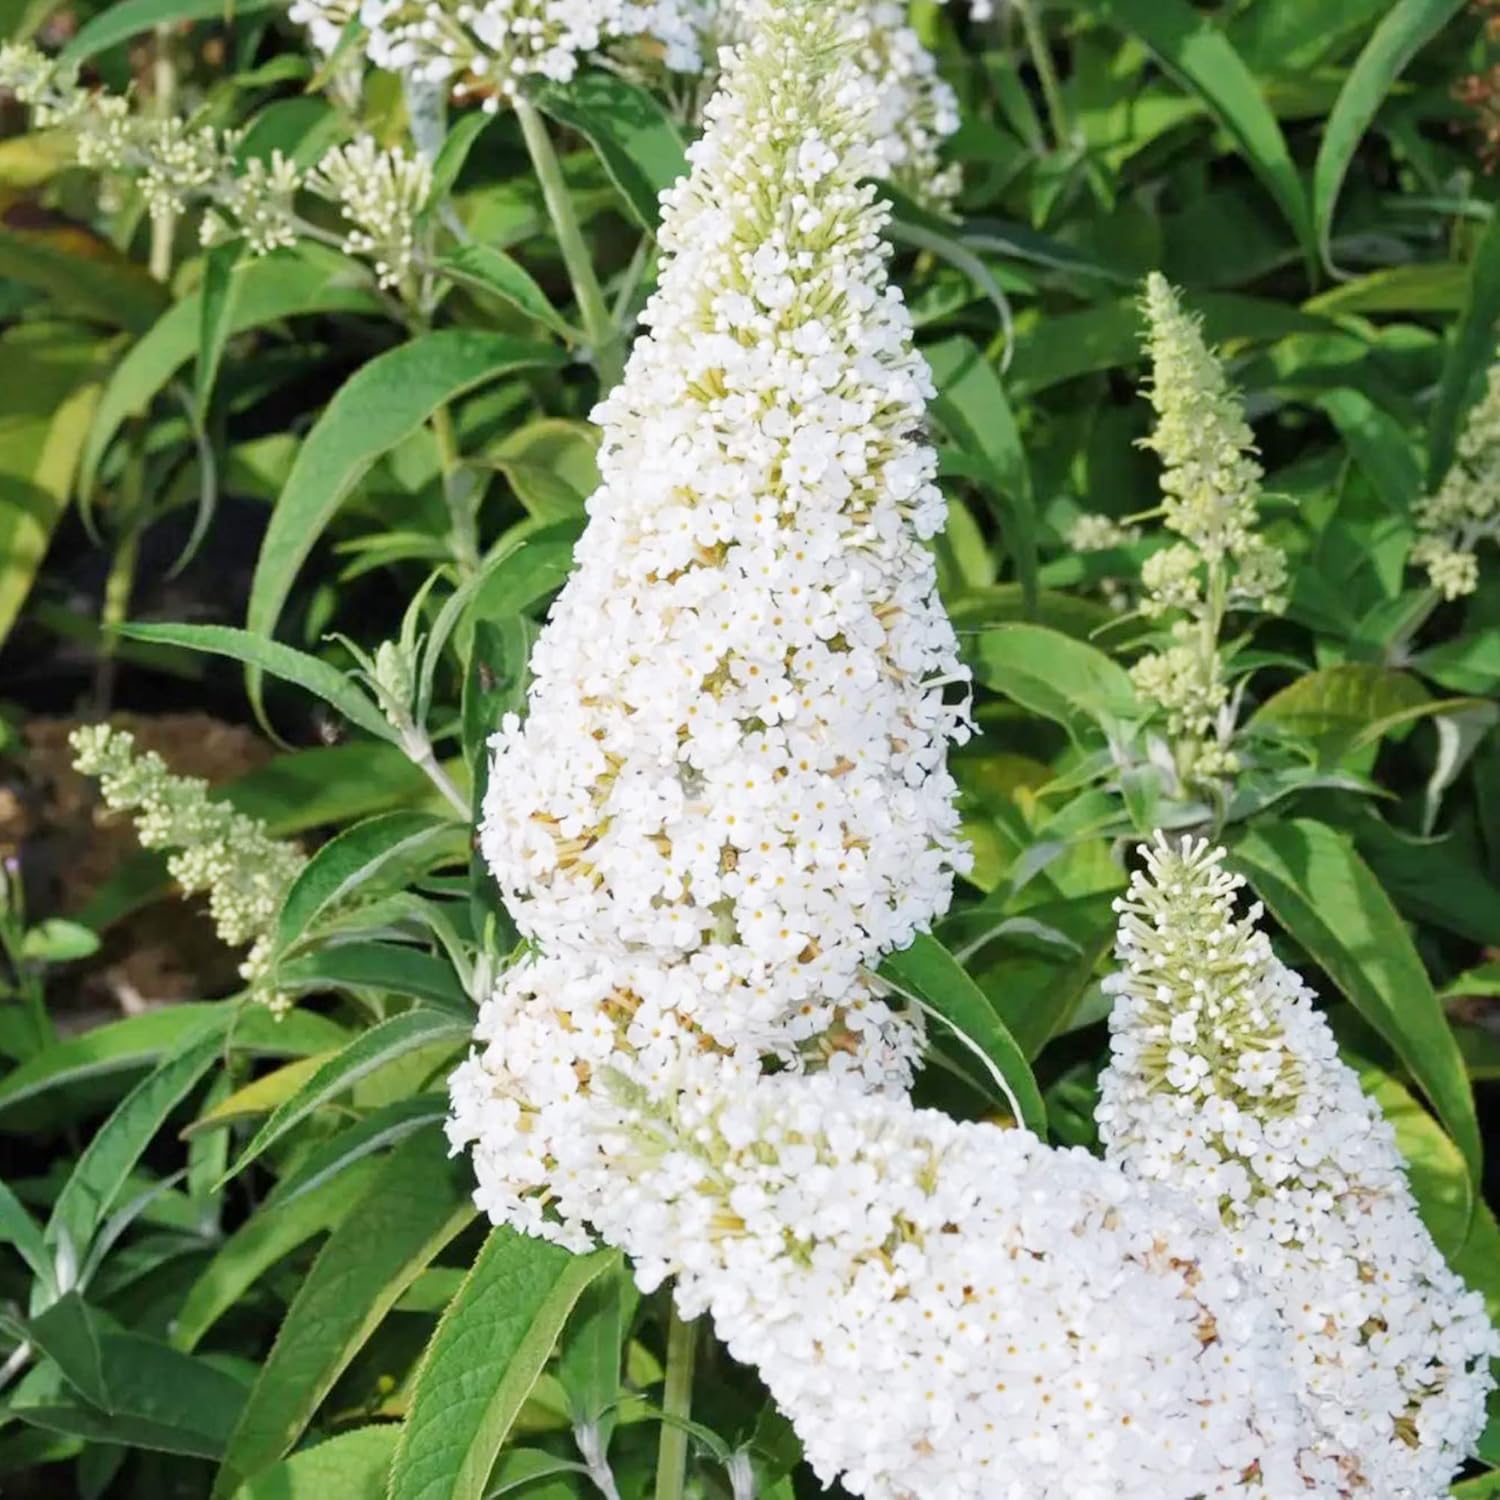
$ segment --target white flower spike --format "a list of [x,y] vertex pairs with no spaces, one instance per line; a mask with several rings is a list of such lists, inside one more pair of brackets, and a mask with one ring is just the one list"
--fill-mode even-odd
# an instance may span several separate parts
[[1303,1473],[1328,1493],[1379,1500],[1408,1496],[1437,1500],[1484,1425],[1489,1361],[1500,1349],[1480,1299],[1448,1268],[1418,1216],[1391,1128],[1337,1052],[1332,1034],[1300,978],[1277,960],[1257,924],[1260,908],[1237,916],[1234,902],[1243,881],[1222,869],[1224,850],[1158,838],[1118,906],[1121,972],[1105,983],[1114,994],[1112,1062],[1103,1076],[1099,1122],[1109,1158],[1143,1181],[1172,1183],[1223,1222],[1242,1268],[1273,1306],[1284,1329],[1298,1392],[1316,1436],[1302,1459]]

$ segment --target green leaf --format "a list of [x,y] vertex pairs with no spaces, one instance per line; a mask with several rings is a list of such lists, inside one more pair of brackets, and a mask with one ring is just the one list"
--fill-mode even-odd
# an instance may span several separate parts
[[151,326],[169,300],[166,290],[107,241],[71,224],[62,228],[24,231],[0,228],[0,275],[45,292],[72,315],[99,322],[111,328],[140,332]]
[[486,619],[497,620],[529,611],[563,585],[571,569],[574,546],[582,530],[581,516],[539,527],[527,521],[516,535],[496,546],[497,558],[486,561],[486,576],[454,634],[455,645],[461,657],[468,657],[475,621]]
[[145,1013],[108,1024],[56,1043],[11,1072],[0,1083],[0,1117],[13,1112],[17,1118],[4,1120],[4,1128],[25,1131],[34,1128],[26,1108],[59,1091],[94,1099],[87,1087],[95,1081],[151,1068],[180,1045],[208,1019],[220,1013],[233,1019],[225,1041],[226,1050],[262,1056],[296,1056],[326,1050],[347,1040],[347,1032],[325,1017],[301,1011],[279,1020],[258,1006],[236,1016],[237,1002],[227,1001],[214,1004],[187,1003]]
[[1458,692],[1479,695],[1500,696],[1500,626],[1471,627],[1463,636],[1441,642],[1418,653],[1411,661],[1414,669],[1444,686]]
[[45,964],[60,964],[87,957],[98,951],[100,945],[98,935],[91,929],[76,922],[60,918],[49,918],[25,932],[21,947],[21,957]]
[[387,1159],[365,1196],[334,1230],[298,1290],[231,1439],[212,1495],[222,1500],[283,1457],[295,1443],[338,1378],[401,1295],[450,1240],[473,1218],[468,1161],[450,1157],[441,1131],[412,1136]]
[[618,1262],[618,1252],[606,1251],[583,1257],[507,1228],[493,1230],[464,1284],[451,1303],[429,1345],[415,1381],[409,1410],[393,1465],[389,1500],[481,1500],[492,1466],[523,1402],[537,1381],[575,1302],[593,1279]]
[[171,1324],[171,1343],[182,1351],[191,1351],[219,1318],[237,1304],[264,1273],[305,1242],[333,1228],[364,1195],[377,1168],[376,1162],[364,1158],[285,1203],[279,1196],[262,1206],[223,1243],[189,1288]]
[[378,989],[413,999],[429,1001],[462,1014],[472,1015],[473,1005],[451,964],[426,952],[403,945],[378,942],[355,942],[322,948],[312,954],[278,965],[277,982],[280,989],[297,992],[335,987]]
[[130,639],[175,645],[229,657],[305,689],[341,713],[345,718],[379,738],[394,743],[398,734],[373,702],[349,676],[327,662],[256,633],[227,626],[165,623],[131,623],[120,626],[120,633]]
[[227,1174],[234,1177],[309,1114],[388,1063],[448,1039],[456,1044],[467,1038],[472,1026],[449,1013],[418,1008],[392,1017],[363,1032],[315,1071],[305,1085],[272,1113]]
[[448,131],[433,161],[432,170],[432,188],[425,206],[428,211],[436,210],[450,194],[478,138],[495,120],[495,115],[483,110],[474,110],[461,116]]
[[1426,1095],[1465,1158],[1472,1182],[1479,1182],[1482,1148],[1472,1093],[1459,1049],[1421,960],[1399,916],[1375,876],[1343,835],[1311,819],[1255,825],[1233,843],[1231,857],[1275,916],[1397,1054]]
[[384,1500],[391,1460],[401,1430],[395,1423],[359,1427],[304,1449],[268,1469],[236,1490],[234,1500]]
[[1318,396],[1318,404],[1330,415],[1355,461],[1359,464],[1369,482],[1394,515],[1406,517],[1422,493],[1423,477],[1416,447],[1394,417],[1356,390],[1341,387]]
[[1265,100],[1261,85],[1216,24],[1182,0],[1090,0],[1090,9],[1136,35],[1182,85],[1197,94],[1239,144],[1254,171],[1277,202],[1311,261],[1316,252],[1305,193],[1277,120]]
[[218,1459],[246,1399],[246,1386],[224,1370],[143,1335],[111,1329],[72,1293],[31,1323],[34,1341],[54,1362],[62,1377],[92,1410],[81,1410],[57,1399],[61,1393],[54,1384],[47,1400],[36,1390],[18,1392],[9,1409],[28,1422],[66,1432],[160,1451]]
[[566,1393],[575,1424],[597,1424],[621,1399],[624,1346],[629,1327],[629,1310],[634,1307],[631,1282],[623,1264],[617,1262],[594,1280],[583,1292],[563,1334],[557,1369],[558,1378]]
[[360,741],[297,750],[280,755],[220,788],[222,796],[239,810],[264,822],[273,835],[281,837],[329,824],[342,824],[404,804],[429,800],[434,792],[430,782],[397,746],[381,742]]
[[528,680],[528,661],[536,636],[536,627],[523,615],[509,615],[497,620],[480,620],[475,627],[470,669],[465,681],[462,708],[462,731],[465,754],[472,764],[486,765],[486,744],[507,712],[523,713]]
[[[562,1458],[540,1449],[510,1448],[499,1455],[492,1473],[490,1486],[484,1491],[484,1500],[498,1500],[524,1492],[524,1500],[579,1500],[584,1493],[575,1482],[559,1478],[566,1475],[588,1475],[586,1467],[576,1461]],[[537,1481],[558,1478],[561,1482],[543,1486]],[[591,1484],[588,1493],[595,1492]]]
[[1428,485],[1435,490],[1452,462],[1464,411],[1482,371],[1496,359],[1496,324],[1500,317],[1500,214],[1492,216],[1477,247],[1464,283],[1462,307],[1444,365],[1429,424],[1428,443],[1429,454]]
[[414,810],[396,810],[361,821],[323,845],[302,870],[284,898],[276,930],[276,949],[284,954],[309,935],[354,894],[369,902],[404,887],[410,879],[439,863],[464,855],[468,833],[451,818]]
[[[269,1114],[299,1089],[327,1059],[326,1053],[293,1061],[269,1072],[260,1074],[239,1088],[204,1102],[204,1106],[193,1121],[179,1133],[183,1138],[193,1142],[214,1134],[225,1144],[225,1126],[241,1124]],[[227,1167],[227,1158],[209,1180],[211,1187],[216,1187],[224,1178]]]
[[1018,1044],[987,998],[948,950],[934,937],[920,934],[909,947],[886,958],[878,970],[881,977],[903,994],[915,998],[943,1019],[998,1072],[1003,1096],[1020,1123],[1044,1139],[1047,1133],[1045,1106],[1031,1070]]
[[639,225],[651,231],[659,220],[658,196],[688,172],[685,151],[676,126],[651,94],[615,74],[594,70],[580,74],[567,85],[544,88],[536,95],[537,106],[554,119],[588,138]]
[[600,483],[596,459],[599,442],[599,430],[586,423],[559,418],[542,418],[515,429],[485,451],[481,460],[502,472],[529,513],[543,523],[583,516],[586,501]]
[[1492,1470],[1484,1474],[1455,1484],[1450,1492],[1453,1500],[1496,1500],[1500,1495],[1500,1470]]
[[268,1203],[284,1208],[322,1187],[374,1153],[387,1149],[427,1126],[441,1125],[448,1115],[447,1093],[438,1090],[397,1099],[369,1111],[361,1119],[297,1157],[295,1165],[279,1180]]
[[1124,721],[1140,717],[1142,712],[1127,672],[1097,648],[1044,626],[1014,623],[982,631],[971,651],[977,680],[1026,707],[1064,726],[1080,746],[1098,738],[1098,730],[1107,734]]
[[1495,930],[1494,912],[1500,909],[1500,887],[1493,883],[1454,838],[1431,840],[1397,831],[1366,807],[1354,828],[1358,849],[1397,908],[1412,920],[1427,923],[1481,945],[1493,944]]
[[1116,932],[1113,889],[1028,906],[1019,914],[1008,914],[1001,908],[971,907],[944,923],[939,934],[983,990],[1029,1060],[1035,1060],[1049,1041],[1068,1026]]
[[[1006,384],[1013,398],[1033,395],[1081,375],[1135,365],[1140,362],[1140,311],[1134,300],[1122,299],[1073,312],[1051,315],[1019,333]],[[1270,299],[1211,292],[1194,298],[1196,308],[1203,314],[1205,336],[1215,344],[1244,340],[1260,343],[1298,333],[1328,334],[1333,328],[1326,320]]]
[[27,598],[71,492],[79,448],[97,405],[106,344],[43,325],[10,329],[0,336],[0,361],[6,372],[5,410],[0,415],[0,644],[5,638]]
[[1334,205],[1362,137],[1413,57],[1463,9],[1464,0],[1398,0],[1383,16],[1346,78],[1326,124],[1313,173],[1313,212],[1324,264],[1337,275],[1329,244],[1334,226]]
[[277,0],[117,0],[80,29],[60,55],[60,61],[66,64],[78,64],[105,50],[159,25],[171,25],[194,20],[223,20],[272,8]]
[[1342,185],[1361,139],[1383,102],[1390,97],[1392,85],[1418,51],[1463,8],[1464,0],[1395,0],[1367,41],[1345,80],[1326,123],[1313,174],[1313,211],[1319,250],[1325,265],[1335,274],[1330,245],[1335,205]]
[[1473,1205],[1465,1162],[1449,1137],[1410,1093],[1395,1079],[1376,1066],[1351,1055],[1346,1060],[1356,1069],[1363,1090],[1375,1100],[1394,1130],[1398,1147],[1408,1167],[1408,1179],[1422,1220],[1441,1250],[1451,1258],[1466,1242],[1470,1229],[1470,1212]]
[[336,393],[305,440],[273,513],[256,565],[247,615],[249,631],[267,637],[273,632],[297,571],[334,514],[377,459],[415,433],[439,407],[484,383],[525,368],[560,366],[566,356],[553,346],[477,330],[451,328],[408,341],[366,363]]
[[977,479],[990,503],[1015,564],[1029,613],[1036,608],[1037,578],[1036,515],[1030,472],[1014,415],[994,367],[969,340],[955,337],[924,351],[938,392],[932,411],[974,467],[971,476]]
[[30,1214],[4,1180],[0,1178],[0,1244],[11,1244],[22,1257],[38,1282],[49,1292],[55,1288],[52,1254],[43,1237],[42,1231]]
[[1388,667],[1362,663],[1339,663],[1305,675],[1265,700],[1249,722],[1252,728],[1281,730],[1315,745],[1320,765],[1333,765],[1387,723],[1402,722],[1411,711],[1429,705],[1432,697],[1414,676]]
[[224,347],[228,338],[236,298],[243,285],[243,279],[235,279],[233,272],[243,251],[243,241],[236,239],[210,249],[205,256],[200,301],[199,341],[194,383],[194,405],[199,423],[206,420]]
[[100,1348],[100,1328],[93,1312],[77,1291],[70,1290],[30,1321],[27,1327],[31,1340],[44,1357],[51,1359],[84,1399],[106,1410],[109,1406]]
[[1385,313],[1441,313],[1461,311],[1465,301],[1467,280],[1464,266],[1455,262],[1421,262],[1384,268],[1343,283],[1306,301],[1303,310],[1331,317]]
[[135,1166],[173,1110],[223,1054],[228,1016],[221,1013],[192,1033],[128,1094],[84,1149],[57,1198],[47,1228],[47,1242],[57,1245],[65,1240],[79,1263],[99,1226]]
[[438,258],[435,269],[455,280],[473,286],[498,297],[565,338],[576,340],[578,335],[553,305],[539,285],[519,263],[499,249],[476,242],[464,245]]
[[[201,357],[205,324],[204,302],[213,298],[205,288],[166,308],[115,368],[103,393],[79,466],[78,492],[88,496],[94,489],[99,465],[114,435],[129,417],[146,413],[151,402],[190,360]],[[356,279],[360,273],[352,261],[307,261],[287,254],[241,263],[229,274],[225,297],[229,307],[216,336],[223,339],[294,316],[344,312],[379,312],[379,299]]]

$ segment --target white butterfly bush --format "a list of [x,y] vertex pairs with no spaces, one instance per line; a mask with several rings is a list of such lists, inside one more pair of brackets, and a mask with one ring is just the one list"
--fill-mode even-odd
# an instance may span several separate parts
[[1158,840],[1119,905],[1118,974],[1105,984],[1114,993],[1112,1062],[1103,1076],[1099,1122],[1109,1158],[1144,1182],[1171,1182],[1224,1223],[1238,1263],[1277,1310],[1314,1440],[1302,1459],[1303,1472],[1324,1494],[1438,1500],[1484,1425],[1489,1359],[1500,1351],[1480,1298],[1449,1269],[1419,1218],[1391,1127],[1337,1054],[1335,1040],[1299,977],[1277,960],[1257,923],[1260,908],[1238,917],[1234,903],[1242,882],[1222,868],[1223,853],[1202,842]]
[[[425,84],[449,86],[457,100],[476,99],[492,111],[531,83],[568,83],[588,58],[602,55],[611,65],[713,79],[721,46],[747,38],[758,0],[419,0],[293,0],[291,19],[307,26],[314,46],[331,55],[352,24],[363,30],[363,48],[371,63]],[[944,203],[958,191],[959,172],[940,163],[942,142],[959,126],[956,100],[908,19],[904,0],[826,0],[847,15],[854,59],[876,83],[874,174],[893,178],[926,202]],[[969,7],[978,18],[989,16],[992,7],[980,2]]]
[[450,1139],[473,1152],[479,1205],[494,1219],[582,1250],[600,1240],[625,1248],[647,1287],[670,1275],[687,1314],[707,1310],[733,1353],[757,1367],[823,1476],[867,1496],[1078,1497],[1293,1493],[1301,1434],[1279,1328],[1239,1274],[1220,1228],[1194,1208],[1081,1153],[1051,1151],[1027,1131],[958,1124],[905,1098],[920,1036],[868,972],[945,908],[963,860],[945,747],[966,732],[962,674],[924,545],[944,514],[920,426],[930,386],[881,245],[884,212],[867,186],[875,84],[848,56],[838,9],[783,0],[733,58],[684,182],[664,202],[662,279],[622,384],[600,408],[602,477],[572,576],[534,653],[529,712],[496,735],[482,834],[483,850],[530,945],[481,1010],[477,1051],[453,1076]]
[[529,717],[502,725],[482,830],[483,847],[522,930],[549,953],[586,949],[651,958],[690,979],[669,1003],[720,1045],[790,1059],[852,1007],[863,1031],[886,1035],[890,1012],[871,995],[861,967],[906,942],[950,901],[953,870],[966,864],[944,749],[965,731],[966,680],[924,545],[945,518],[933,451],[918,440],[931,378],[910,340],[906,309],[885,278],[884,213],[867,185],[870,80],[844,66],[816,85],[828,94],[809,115],[808,86],[759,60],[716,100],[689,179],[664,196],[661,247],[669,262],[623,383],[599,408],[601,482],[571,578],[535,651]]

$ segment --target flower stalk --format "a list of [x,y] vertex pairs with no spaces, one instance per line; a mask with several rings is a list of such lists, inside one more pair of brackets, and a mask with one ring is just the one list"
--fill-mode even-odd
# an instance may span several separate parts
[[669,1309],[663,1412],[664,1417],[659,1440],[655,1500],[682,1500],[686,1477],[689,1435],[684,1423],[690,1418],[693,1381],[699,1332],[697,1321],[683,1318],[673,1302]]
[[624,350],[620,333],[607,304],[555,150],[541,114],[526,96],[518,94],[512,102],[544,199],[594,359],[602,392],[616,386],[624,373]]

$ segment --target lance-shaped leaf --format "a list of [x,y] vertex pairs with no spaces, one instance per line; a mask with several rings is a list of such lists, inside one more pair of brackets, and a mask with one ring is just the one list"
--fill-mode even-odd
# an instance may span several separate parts
[[540,1374],[577,1299],[594,1278],[618,1262],[618,1252],[606,1251],[583,1257],[507,1228],[494,1229],[469,1275],[446,1312],[424,1356],[392,1469],[390,1500],[483,1500],[485,1483],[516,1416]]
[[1477,1183],[1482,1163],[1482,1148],[1472,1092],[1460,1050],[1406,927],[1378,881],[1347,838],[1326,825],[1303,819],[1256,825],[1235,841],[1230,856],[1274,915],[1397,1054],[1427,1096],[1464,1157],[1472,1182]]
[[444,329],[408,341],[368,362],[340,388],[306,438],[273,512],[255,569],[246,622],[251,631],[268,637],[274,630],[297,571],[337,510],[379,457],[415,432],[442,405],[486,382],[525,368],[554,367],[565,361],[564,352],[550,345],[474,329]]
[[947,1023],[970,1048],[981,1054],[1019,1124],[1046,1138],[1046,1108],[1024,1053],[981,989],[937,939],[923,933],[907,948],[891,955],[880,965],[879,976],[902,994],[917,1000]]
[[293,1096],[277,1107],[226,1175],[232,1178],[314,1111],[378,1069],[421,1049],[445,1042],[458,1046],[469,1034],[470,1025],[450,1013],[420,1008],[396,1015],[362,1033],[335,1055],[327,1060]]
[[228,1500],[242,1484],[277,1462],[292,1448],[339,1377],[401,1295],[449,1241],[473,1218],[468,1163],[449,1156],[441,1131],[412,1136],[386,1160],[367,1193],[330,1236],[292,1302],[276,1340],[233,1433],[213,1491],[214,1500]]

